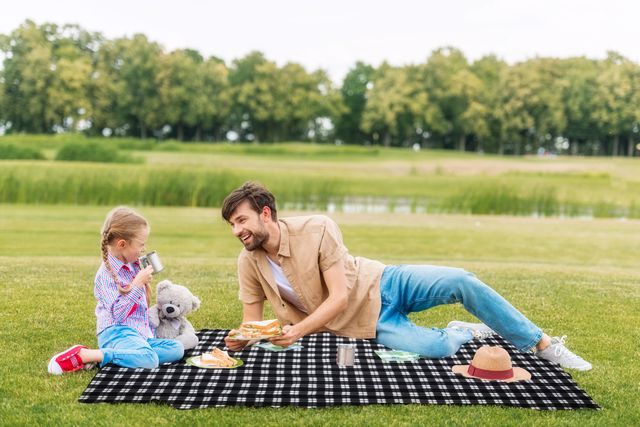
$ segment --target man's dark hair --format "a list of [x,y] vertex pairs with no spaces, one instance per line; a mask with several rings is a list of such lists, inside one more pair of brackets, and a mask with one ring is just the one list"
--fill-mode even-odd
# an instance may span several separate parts
[[271,217],[274,222],[277,221],[277,215],[275,198],[273,194],[260,184],[253,182],[245,182],[242,186],[234,190],[227,196],[223,202],[221,213],[223,218],[228,222],[231,216],[239,205],[244,201],[248,201],[253,210],[260,214],[265,206],[269,207],[271,212]]

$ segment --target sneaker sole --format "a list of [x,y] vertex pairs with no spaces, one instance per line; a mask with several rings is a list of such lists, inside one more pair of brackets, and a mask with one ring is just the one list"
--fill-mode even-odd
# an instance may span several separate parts
[[589,371],[593,369],[593,367],[590,363],[587,367],[574,367],[564,366],[558,362],[547,359],[539,354],[541,352],[534,352],[534,355],[539,358],[539,359],[544,360],[563,369],[567,369],[579,371],[584,372]]
[[[65,371],[60,370],[60,372],[56,372],[60,369],[61,369],[55,360],[60,356],[69,351],[76,348],[77,347],[82,347],[82,345],[76,345],[64,351],[53,356],[50,360],[48,364],[48,372],[53,375],[61,375],[65,373]],[[51,370],[55,368],[55,371]],[[75,372],[73,371],[67,371],[70,372]]]
[[[570,369],[578,371],[584,372],[592,370],[593,367],[591,366],[587,367],[563,367],[564,370],[565,369]],[[562,367],[563,366],[559,365],[560,366]]]

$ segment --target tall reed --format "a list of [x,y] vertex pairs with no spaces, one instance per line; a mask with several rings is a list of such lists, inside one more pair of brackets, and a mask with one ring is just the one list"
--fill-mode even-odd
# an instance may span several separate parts
[[293,202],[302,203],[304,208],[312,206],[324,210],[332,196],[345,194],[346,181],[305,177],[294,179],[286,175],[218,170],[214,171],[198,169],[193,170],[183,167],[157,167],[103,164],[72,164],[61,162],[48,162],[37,164],[26,162],[5,162],[0,169],[0,203],[47,204],[86,204],[109,205],[123,203],[156,206],[220,206],[227,194],[247,180],[258,180],[268,186],[278,197],[278,201],[282,204]]
[[469,179],[450,176],[423,179],[419,176],[415,182],[403,178],[303,173],[272,169],[267,167],[254,170],[167,165],[150,165],[112,164],[51,161],[2,161],[0,169],[0,203],[104,205],[125,204],[157,206],[182,206],[219,207],[228,193],[246,180],[256,180],[263,183],[277,195],[280,208],[322,211],[332,209],[353,212],[413,212],[523,215],[613,217],[640,217],[640,209],[632,196],[625,201],[607,201],[602,197],[590,199],[573,199],[561,196],[551,183],[533,184],[522,181],[511,183],[498,180],[478,180],[472,183]]
[[493,185],[485,184],[475,184],[467,187],[445,200],[443,210],[447,212],[456,212],[474,214],[497,214],[528,215],[535,214],[545,216],[557,215],[560,211],[560,206],[553,188],[541,187],[536,187],[529,191],[510,187],[504,184],[494,183]]

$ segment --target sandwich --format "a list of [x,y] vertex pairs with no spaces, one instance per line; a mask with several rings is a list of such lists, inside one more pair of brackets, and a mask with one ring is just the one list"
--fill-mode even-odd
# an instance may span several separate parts
[[200,363],[203,365],[218,367],[231,367],[235,365],[237,361],[229,356],[227,352],[223,351],[218,348],[214,348],[211,352],[207,353],[203,353],[200,357]]
[[277,336],[282,334],[282,327],[277,319],[271,319],[273,320],[254,321],[242,323],[239,329],[240,334],[247,339]]

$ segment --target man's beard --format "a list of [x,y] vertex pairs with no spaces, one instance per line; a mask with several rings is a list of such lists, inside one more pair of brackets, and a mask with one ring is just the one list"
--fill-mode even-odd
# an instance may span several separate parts
[[253,251],[261,247],[266,242],[267,242],[270,236],[266,230],[259,230],[261,231],[251,232],[252,237],[250,243],[242,242],[245,247],[246,251]]

